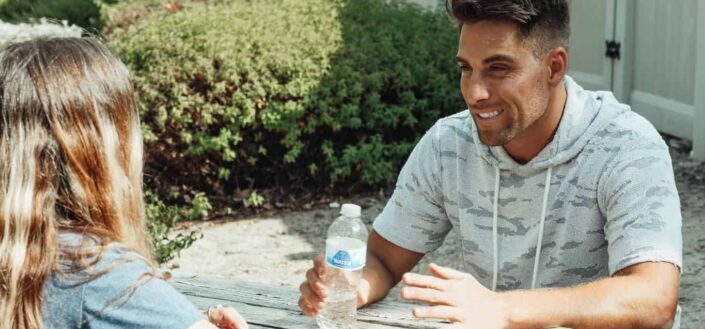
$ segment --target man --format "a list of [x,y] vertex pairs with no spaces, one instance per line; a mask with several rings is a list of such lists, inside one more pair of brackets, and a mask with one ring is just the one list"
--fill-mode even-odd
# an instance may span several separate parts
[[[430,304],[413,310],[416,317],[446,319],[461,328],[545,328],[555,326],[578,328],[678,328],[677,304],[682,251],[681,214],[668,149],[653,126],[619,102],[610,93],[585,91],[566,75],[569,28],[568,7],[566,0],[450,0],[447,7],[461,28],[457,58],[461,73],[461,92],[470,110],[439,120],[418,143],[401,172],[393,195],[375,222],[368,243],[368,258],[358,294],[359,307],[381,299],[400,281],[405,282],[401,297]],[[451,227],[460,230],[464,272],[431,264],[431,276],[408,273],[424,255],[440,246]],[[318,257],[301,288],[300,306],[306,315],[316,315],[325,302],[327,291],[320,278],[326,275],[322,258]]]

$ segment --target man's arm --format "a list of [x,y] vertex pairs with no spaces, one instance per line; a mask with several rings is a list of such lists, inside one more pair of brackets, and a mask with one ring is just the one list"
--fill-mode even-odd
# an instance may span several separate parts
[[463,328],[546,328],[560,326],[577,329],[644,328],[670,328],[676,311],[680,273],[677,267],[669,263],[648,262],[634,265],[617,272],[613,277],[569,288],[522,290],[498,293],[492,292],[480,284],[470,274],[432,265],[433,277],[410,273],[404,276],[404,282],[411,287],[402,288],[402,296],[409,299],[421,301],[437,306],[417,308],[413,311],[417,317],[442,318],[456,323]]
[[577,329],[598,328],[670,328],[675,314],[678,300],[679,272],[677,267],[668,263],[654,263],[650,262],[637,264],[620,271],[613,277],[570,288],[507,292],[501,297],[508,303],[509,315],[509,327],[518,329],[529,328],[544,328],[554,324]]
[[372,230],[368,240],[368,244],[367,263],[363,271],[363,275],[358,290],[358,307],[373,303],[384,298],[388,293],[401,279],[404,273],[409,272],[422,258],[423,254],[417,253],[398,246],[388,241]]

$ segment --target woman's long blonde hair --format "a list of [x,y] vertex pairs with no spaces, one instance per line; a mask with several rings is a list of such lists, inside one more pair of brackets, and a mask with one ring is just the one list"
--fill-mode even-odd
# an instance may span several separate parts
[[128,70],[121,61],[99,42],[90,38],[57,38],[35,40],[11,45],[0,52],[0,328],[42,329],[41,304],[42,291],[48,275],[55,271],[60,260],[69,259],[81,265],[89,253],[67,252],[58,237],[58,232],[73,231],[93,239],[102,247],[112,242],[120,242],[151,260],[151,254],[145,231],[142,183],[142,138]]

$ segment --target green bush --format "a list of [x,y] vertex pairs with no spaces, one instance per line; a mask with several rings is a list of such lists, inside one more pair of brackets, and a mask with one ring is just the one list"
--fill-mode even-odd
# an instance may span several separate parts
[[146,141],[148,185],[166,192],[188,188],[224,195],[238,189],[275,187],[312,189],[358,182],[370,185],[384,184],[394,180],[401,165],[420,136],[441,116],[459,111],[464,106],[458,90],[458,74],[454,61],[458,32],[447,17],[402,3],[374,0],[271,0],[265,1],[233,0],[214,2],[185,2],[183,8],[175,12],[157,10],[125,29],[114,29],[107,37],[133,71]]
[[81,26],[86,29],[99,31],[103,25],[100,8],[101,4],[111,4],[118,0],[0,0],[0,20],[11,22],[33,22],[43,17],[61,20],[67,20],[69,24]]

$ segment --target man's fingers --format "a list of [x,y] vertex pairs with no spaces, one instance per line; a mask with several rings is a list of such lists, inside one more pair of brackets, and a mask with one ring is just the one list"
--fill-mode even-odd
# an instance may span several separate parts
[[309,316],[314,316],[314,310],[306,301],[303,297],[300,297],[298,301],[298,304],[300,309],[303,313],[304,315]]
[[303,298],[311,305],[317,308],[322,308],[324,305],[325,299],[316,294],[312,289],[309,282],[305,281],[300,285],[299,289]]
[[323,254],[320,254],[314,258],[313,263],[314,269],[318,275],[321,278],[325,276],[326,270],[325,258]]
[[322,278],[325,274],[326,269],[324,257],[321,253],[318,256],[313,259],[313,268],[308,270],[306,273],[306,281],[300,284],[299,289],[301,293],[301,297],[299,300],[299,306],[303,313],[308,316],[316,316],[320,309],[325,306],[324,298],[328,295],[328,289],[324,284]]
[[401,296],[408,300],[424,302],[433,305],[449,305],[450,303],[445,292],[433,289],[427,289],[423,288],[411,287],[408,286],[401,289]]
[[326,298],[328,294],[328,289],[318,275],[316,274],[314,269],[307,270],[306,276],[308,284],[312,292],[316,294],[319,298]]
[[446,290],[447,284],[445,280],[437,278],[432,276],[422,275],[414,273],[407,273],[403,275],[402,280],[404,283],[410,286],[414,286],[424,288],[429,288],[443,291]]
[[303,313],[307,316],[315,317],[318,313],[319,309],[311,305],[306,298],[302,297],[300,297],[298,303],[300,308]]
[[308,281],[303,281],[299,286],[299,290],[303,298],[311,294],[312,293],[310,290],[308,283]]
[[466,274],[451,268],[437,265],[434,263],[429,264],[429,268],[432,274],[437,277],[444,279],[463,279]]
[[458,322],[461,320],[458,316],[457,308],[449,306],[434,306],[430,307],[415,307],[412,312],[415,317],[422,318],[429,318],[442,319],[447,320],[451,322]]

